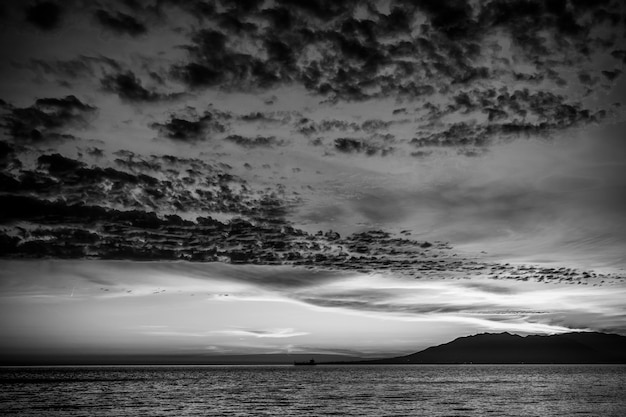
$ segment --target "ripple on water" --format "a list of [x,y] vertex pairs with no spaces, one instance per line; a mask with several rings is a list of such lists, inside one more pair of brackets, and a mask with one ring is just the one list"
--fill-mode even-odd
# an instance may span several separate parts
[[65,416],[182,416],[229,415],[242,416],[265,415],[300,416],[410,416],[414,415],[443,416],[479,416],[486,415],[509,416],[626,416],[626,366],[501,366],[397,366],[321,366],[304,370],[287,366],[265,367],[170,367],[88,368],[5,368],[0,370],[0,414],[25,417],[46,415]]

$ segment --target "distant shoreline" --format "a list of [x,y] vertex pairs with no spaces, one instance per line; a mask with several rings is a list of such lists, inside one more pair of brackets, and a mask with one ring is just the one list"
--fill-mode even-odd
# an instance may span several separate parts
[[96,357],[88,356],[78,357],[62,356],[54,358],[29,357],[25,355],[21,357],[6,358],[0,367],[93,366],[123,367],[130,366],[294,366],[295,362],[301,363],[314,360],[316,365],[343,365],[347,366],[364,365],[572,365],[626,365],[626,336],[594,332],[576,332],[545,336],[541,335],[520,336],[505,332],[503,333],[485,333],[458,338],[450,342],[428,348],[412,354],[394,357],[370,359],[360,357],[322,354],[282,354],[236,355],[204,357],[167,355],[159,356],[104,356]]
[[[275,367],[301,369],[312,369],[308,367],[297,367],[292,364],[261,364],[243,363],[241,364],[117,364],[113,365],[109,364],[90,364],[86,365],[82,364],[76,365],[69,364],[55,365],[0,365],[0,371],[4,370],[19,369],[35,369],[48,368],[52,369],[75,368],[170,368],[174,367],[178,368],[245,367]],[[438,366],[447,367],[462,366],[469,367],[492,366],[608,366],[606,367],[616,366],[621,367],[626,365],[626,363],[478,363],[470,364],[460,363],[456,364],[448,363],[433,363],[429,364],[423,363],[377,363],[373,364],[357,363],[318,363],[316,367],[330,367],[343,366],[347,367],[368,366],[379,367],[388,366],[393,367],[410,366],[421,367]]]

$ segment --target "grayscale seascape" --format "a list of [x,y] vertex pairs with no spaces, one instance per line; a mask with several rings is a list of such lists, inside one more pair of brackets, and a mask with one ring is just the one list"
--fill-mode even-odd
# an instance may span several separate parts
[[371,416],[626,417],[626,0],[0,0],[0,417]]
[[280,366],[83,367],[4,368],[1,372],[0,414],[14,416],[251,416],[263,415],[275,416],[486,416],[624,416],[626,412],[626,366],[604,365],[444,365],[322,366],[301,368],[287,365]]

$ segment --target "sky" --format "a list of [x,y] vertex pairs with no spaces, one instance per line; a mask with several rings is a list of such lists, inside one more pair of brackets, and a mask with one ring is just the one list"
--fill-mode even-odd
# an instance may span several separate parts
[[198,0],[40,1],[4,1],[0,7],[0,282],[0,351],[4,363],[109,358],[199,358],[244,354],[331,354],[372,358],[410,353],[463,336],[484,332],[548,334],[576,331],[601,331],[626,335],[626,158],[625,117],[626,7],[619,0],[423,0],[354,0],[337,3],[329,0]]

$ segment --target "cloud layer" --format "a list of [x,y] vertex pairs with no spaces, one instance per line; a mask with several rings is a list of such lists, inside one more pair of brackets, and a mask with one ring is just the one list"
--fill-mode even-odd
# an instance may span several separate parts
[[[35,270],[49,260],[83,261],[162,262],[161,268],[220,271],[242,296],[231,304],[277,302],[292,313],[341,311],[343,325],[351,323],[349,316],[419,320],[448,322],[459,333],[463,328],[550,332],[576,328],[624,331],[623,318],[609,291],[621,294],[625,280],[626,226],[624,119],[625,7],[620,1],[458,0],[419,1],[394,0],[306,1],[138,0],[105,2],[8,2],[2,9],[0,80],[0,264],[24,260]],[[257,343],[311,337],[319,328],[302,329],[280,316],[278,306],[265,325],[240,319],[227,328],[151,329],[162,334],[241,336]],[[104,283],[101,296],[118,294]],[[126,288],[136,297],[146,288]],[[605,295],[610,313],[599,308]],[[96,279],[90,269],[81,279]],[[567,298],[579,301],[579,311]]]
[[370,356],[409,353],[464,335],[482,332],[513,331],[520,334],[551,333],[590,329],[624,333],[623,284],[613,282],[603,287],[590,287],[494,280],[489,278],[409,280],[388,274],[322,273],[284,267],[186,263],[142,263],[122,261],[55,261],[39,262],[37,271],[26,261],[8,261],[0,275],[3,314],[0,320],[5,336],[0,343],[5,361],[26,356],[51,360],[71,354],[94,358],[108,356],[121,358],[141,352],[145,358],[165,354],[201,359],[213,355],[260,352],[271,353],[320,352]]

